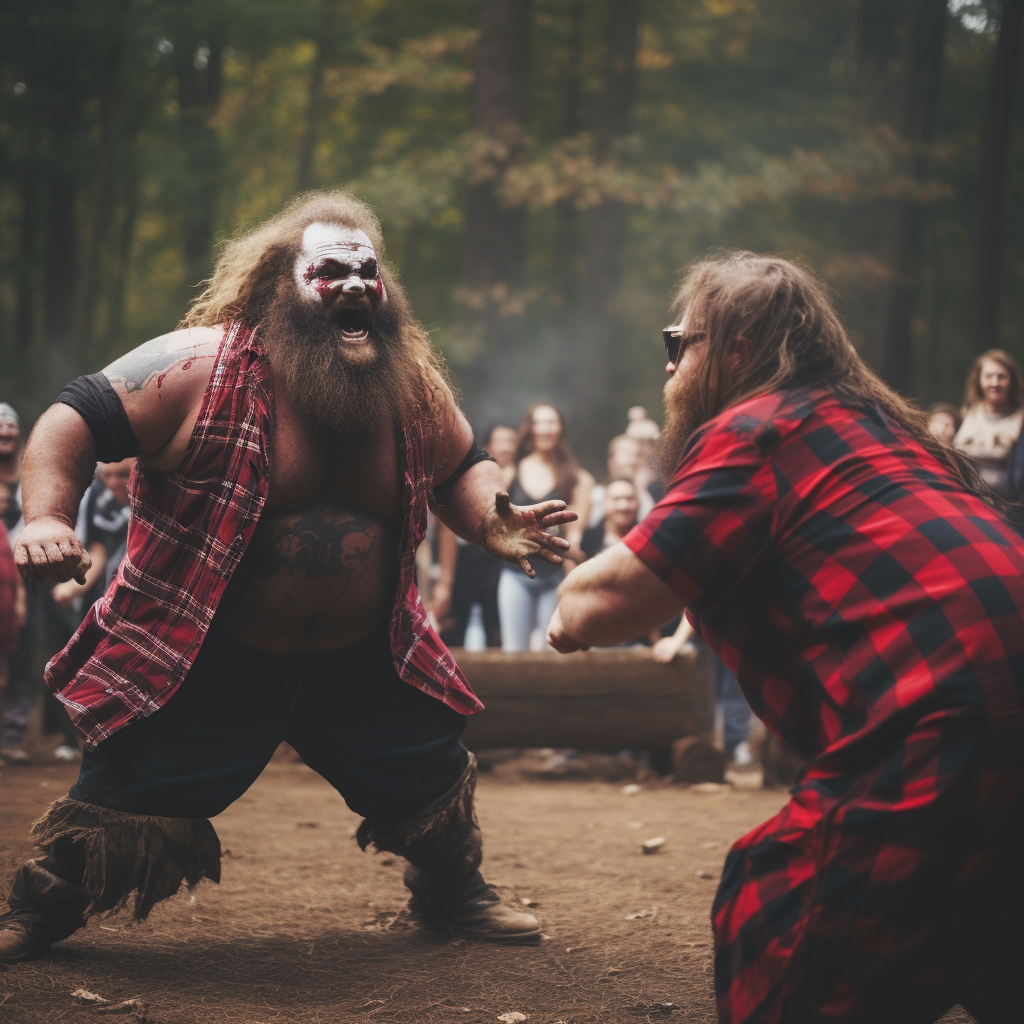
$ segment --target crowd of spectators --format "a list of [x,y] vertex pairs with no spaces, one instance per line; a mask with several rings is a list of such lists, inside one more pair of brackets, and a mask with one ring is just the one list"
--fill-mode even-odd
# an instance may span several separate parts
[[[630,408],[622,431],[609,440],[604,473],[598,481],[579,464],[569,444],[565,420],[555,405],[533,404],[518,427],[505,423],[493,424],[480,440],[504,472],[506,487],[514,504],[530,504],[554,498],[564,500],[580,519],[562,530],[571,547],[562,565],[535,558],[533,579],[459,538],[435,519],[420,564],[421,587],[430,613],[446,644],[471,648],[498,647],[507,652],[547,649],[544,638],[564,573],[622,539],[649,512],[665,491],[653,467],[659,428],[642,407]],[[0,763],[29,760],[24,740],[27,726],[39,700],[43,664],[71,637],[89,607],[108,587],[124,554],[130,511],[128,486],[133,460],[97,466],[96,478],[82,500],[76,531],[93,560],[83,585],[73,581],[28,594],[15,569],[12,550],[22,524],[20,478],[24,439],[18,414],[10,404],[0,402]],[[928,411],[928,428],[939,443],[955,447],[970,458],[984,482],[1005,500],[1024,503],[1024,374],[1007,352],[993,348],[979,356],[968,374],[962,406],[938,403]],[[735,679],[720,665],[716,686],[727,754],[738,764],[749,761],[750,716]],[[43,698],[42,734],[60,739],[50,756],[69,760],[79,757],[79,741],[62,705],[48,694]],[[693,638],[685,619],[668,625],[660,636],[638,637],[633,643],[652,645],[655,659],[671,662]]]
[[47,658],[65,645],[80,624],[89,606],[104,593],[125,554],[130,509],[128,485],[134,459],[97,466],[96,477],[81,501],[75,530],[92,560],[83,585],[72,580],[49,588],[27,590],[16,570],[12,550],[23,524],[21,493],[21,467],[24,439],[18,414],[8,403],[0,403],[0,763],[24,763],[32,759],[24,739],[42,693],[42,735],[60,739],[49,755],[60,762],[80,759],[80,739],[62,704],[42,688],[42,671]]

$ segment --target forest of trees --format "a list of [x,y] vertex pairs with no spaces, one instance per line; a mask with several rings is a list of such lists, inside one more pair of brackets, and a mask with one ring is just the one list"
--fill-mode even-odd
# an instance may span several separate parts
[[827,280],[861,351],[892,384],[924,401],[957,400],[972,356],[997,343],[1024,360],[1024,87],[1019,69],[1024,0],[271,0],[8,0],[0,9],[0,393],[32,421],[66,380],[175,325],[211,268],[218,240],[267,216],[302,189],[341,186],[368,200],[381,216],[389,253],[477,423],[519,415],[531,399],[551,399],[569,411],[574,440],[592,465],[631,403],[659,409],[664,360],[659,333],[682,266],[719,247],[797,254]]

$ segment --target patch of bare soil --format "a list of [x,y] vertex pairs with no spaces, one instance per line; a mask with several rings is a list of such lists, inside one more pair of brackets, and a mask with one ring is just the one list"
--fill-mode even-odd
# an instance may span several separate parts
[[[709,913],[722,862],[732,841],[779,809],[787,795],[737,786],[689,788],[648,782],[629,795],[621,782],[526,780],[507,763],[481,778],[477,803],[485,838],[485,875],[510,899],[534,902],[547,936],[540,946],[504,948],[426,935],[409,926],[400,858],[360,852],[353,838],[358,819],[327,784],[303,765],[276,759],[248,793],[214,822],[225,851],[222,885],[207,884],[159,905],[143,925],[131,925],[126,915],[97,920],[55,948],[49,958],[0,970],[0,1019],[10,1024],[138,1019],[100,1016],[103,1006],[77,1004],[70,994],[81,987],[114,1003],[135,998],[148,1004],[145,1019],[160,1024],[347,1024],[365,1021],[369,1024],[484,1024],[518,1012],[533,1024],[669,1021],[711,1022],[715,1019]],[[36,766],[0,769],[0,877],[6,880],[32,851],[26,831],[50,800],[64,794],[76,775],[74,767]],[[640,844],[655,837],[665,840],[654,855],[643,855]],[[957,1009],[944,1018],[945,1024],[972,1020]]]

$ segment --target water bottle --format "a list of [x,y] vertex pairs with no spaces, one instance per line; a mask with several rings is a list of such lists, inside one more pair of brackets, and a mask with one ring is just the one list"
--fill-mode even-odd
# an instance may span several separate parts
[[483,651],[487,645],[487,638],[483,623],[482,606],[478,601],[471,606],[464,641],[464,646],[467,651]]

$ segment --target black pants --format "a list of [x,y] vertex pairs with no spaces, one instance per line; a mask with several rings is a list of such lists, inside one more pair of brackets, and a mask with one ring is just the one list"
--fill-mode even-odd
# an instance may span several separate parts
[[480,602],[487,647],[501,647],[501,637],[497,598],[498,583],[503,563],[493,556],[472,544],[459,544],[451,597],[450,616],[456,621],[441,634],[443,642],[451,646],[461,646],[464,642],[472,605]]
[[269,655],[253,651],[230,639],[214,622],[188,675],[166,705],[152,715],[127,726],[84,754],[79,779],[69,792],[73,799],[131,813],[171,817],[204,818],[219,814],[252,785],[282,740],[292,745],[306,763],[336,788],[353,811],[377,823],[396,824],[411,818],[451,787],[465,768],[468,755],[459,740],[464,727],[464,716],[399,679],[393,666],[385,627],[350,647],[316,655]]

